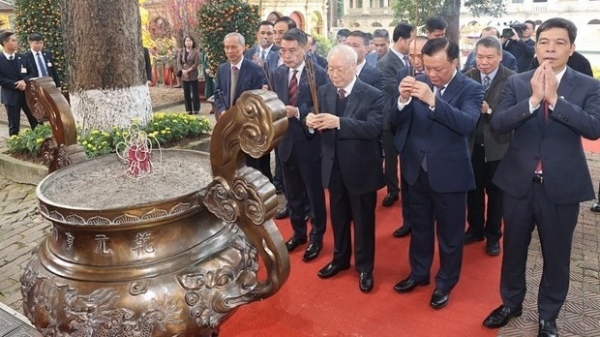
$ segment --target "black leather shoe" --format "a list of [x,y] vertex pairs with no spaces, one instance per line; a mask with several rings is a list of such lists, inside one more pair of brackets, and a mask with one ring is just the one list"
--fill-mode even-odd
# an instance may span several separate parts
[[418,286],[425,286],[429,284],[429,281],[421,282],[417,282],[409,277],[401,281],[394,286],[394,289],[396,292],[403,293],[411,292],[413,290]]
[[490,256],[496,256],[500,255],[501,249],[498,241],[488,241],[486,244],[486,254]]
[[399,196],[398,193],[389,192],[384,198],[382,202],[382,204],[384,207],[388,207],[392,206],[395,201],[399,200]]
[[320,242],[311,242],[308,246],[303,256],[303,260],[304,262],[308,262],[313,260],[318,257],[320,252],[322,248],[322,242],[318,241]]
[[441,290],[436,288],[433,293],[431,298],[430,305],[433,309],[440,309],[446,306],[449,300],[449,298],[450,292],[445,292]]
[[539,323],[539,328],[538,337],[557,337],[558,335],[556,324],[556,321],[550,321],[540,320]]
[[275,219],[279,220],[284,219],[288,217],[289,217],[289,210],[288,212],[287,208],[281,208],[275,215]]
[[484,320],[483,325],[489,328],[499,328],[505,326],[512,318],[522,316],[522,306],[520,306],[513,308],[507,306],[501,305],[490,313],[490,315]]
[[293,251],[299,246],[306,243],[307,242],[306,238],[302,239],[296,238],[298,237],[293,236],[292,238],[288,240],[285,244],[288,251],[288,252],[292,252]]
[[596,203],[592,206],[591,207],[591,211],[596,212],[600,212],[600,203]]
[[476,242],[484,241],[484,239],[485,239],[483,235],[479,236],[476,236],[469,232],[466,232],[465,234],[464,241],[464,245],[467,245]]
[[374,286],[374,282],[373,278],[372,273],[368,273],[364,272],[366,273],[360,273],[359,276],[359,287],[361,291],[361,292],[366,293],[371,292]]
[[401,238],[406,236],[411,233],[411,227],[408,226],[404,224],[393,232],[393,236],[397,238]]
[[338,274],[339,272],[350,268],[350,266],[338,266],[332,263],[329,263],[318,272],[318,276],[323,279],[331,278],[332,277]]

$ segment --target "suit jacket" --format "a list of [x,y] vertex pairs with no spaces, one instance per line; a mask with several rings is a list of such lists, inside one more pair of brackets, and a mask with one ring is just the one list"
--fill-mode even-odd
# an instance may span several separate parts
[[[285,162],[289,159],[293,150],[297,148],[297,152],[301,158],[320,154],[320,140],[316,132],[314,137],[307,137],[306,131],[304,125],[304,121],[309,112],[314,112],[314,106],[312,98],[310,94],[310,89],[307,78],[306,68],[303,69],[299,81],[296,102],[295,106],[299,108],[299,118],[294,117],[288,118],[288,130],[286,134],[280,142],[277,147],[278,154],[280,159]],[[272,76],[272,83],[279,99],[286,105],[289,105],[289,68],[283,65],[275,70]],[[328,82],[326,72],[320,66],[315,66],[315,77],[317,88]]]
[[218,68],[215,84],[215,104],[218,112],[224,111],[230,108],[230,94],[234,94],[234,104],[241,95],[244,92],[248,90],[261,89],[266,83],[265,75],[262,68],[258,65],[246,58],[244,58],[240,67],[237,84],[234,93],[230,93],[231,67],[231,63],[227,62],[221,64]]
[[530,81],[535,71],[531,71],[510,77],[503,92],[497,113],[492,114],[492,127],[500,132],[513,132],[510,146],[492,181],[506,193],[517,198],[523,196],[530,188],[537,162],[541,158],[543,177],[543,186],[550,200],[556,204],[573,204],[594,198],[594,191],[580,137],[594,140],[600,138],[600,82],[588,76],[579,73],[568,67],[558,86],[559,98],[553,111],[549,111],[548,121],[544,120],[543,104],[531,114],[529,110],[529,99],[532,93]]
[[185,47],[180,52],[180,53],[177,59],[178,70],[186,70],[191,69],[191,71],[187,73],[182,73],[181,81],[194,81],[198,79],[198,67],[201,61],[201,56],[199,51],[197,48],[193,48],[188,54],[186,59],[185,53],[186,55]]
[[366,63],[363,67],[361,71],[358,76],[361,81],[378,89],[383,92],[384,92],[386,88],[384,83],[383,76],[380,70]]
[[[518,72],[518,67],[516,58],[509,52],[505,50],[502,50],[503,54],[501,64],[508,69],[514,71],[515,73]],[[468,70],[476,68],[476,61],[475,57],[476,55],[475,51],[471,51],[469,54],[462,70],[462,72],[467,72]]]
[[[591,77],[594,77],[590,62],[586,57],[576,51],[568,59],[567,65],[574,70]],[[539,62],[536,57],[534,57],[531,64],[531,69],[535,69],[539,66]]]
[[[476,128],[475,132],[471,134],[470,141],[470,150],[472,154],[477,132],[482,132],[484,137],[485,151],[485,156],[487,161],[496,161],[502,159],[510,143],[511,132],[499,133],[491,129],[491,114],[481,114]],[[497,72],[484,96],[484,101],[486,101],[492,110],[492,114],[497,111],[498,106],[501,94],[507,79],[516,73],[500,65]],[[477,68],[469,70],[465,75],[479,83],[482,83],[481,73]]]
[[520,40],[516,41],[510,40],[504,44],[503,48],[512,54],[516,58],[517,62],[518,72],[521,73],[529,70],[530,65],[535,53],[534,47],[536,43],[529,39],[527,42]]
[[16,89],[15,82],[22,80],[27,80],[31,78],[32,70],[27,58],[24,54],[16,53],[14,63],[8,60],[4,54],[0,52],[0,86],[3,88],[0,90],[2,103],[6,105],[14,106],[18,105],[21,95],[25,95],[23,91]]
[[[398,71],[405,66],[403,62],[391,49],[377,62],[377,68],[382,72],[385,89],[385,98],[386,102],[391,101],[392,97],[397,94],[398,88],[395,84]],[[383,130],[387,131],[392,130],[391,123],[390,112],[391,110],[387,104],[385,105],[383,113]]]
[[[276,45],[274,43],[266,57],[266,62],[269,73],[273,72],[277,68],[277,64],[279,59],[279,47]],[[256,45],[249,49],[244,53],[244,57],[253,62],[255,56],[260,59],[260,47]]]
[[[410,120],[410,124],[406,142],[400,154],[402,175],[410,186],[414,184],[425,161],[430,185],[433,190],[440,193],[463,192],[473,189],[475,185],[468,145],[468,137],[475,128],[479,117],[484,95],[484,88],[478,83],[457,72],[444,91],[441,100],[436,98],[436,104],[433,112],[426,103],[414,98],[401,110],[396,109],[395,113],[396,125],[400,125]],[[425,75],[418,75],[417,80],[425,82],[431,87],[431,83]]]
[[[391,126],[391,130],[395,130],[394,141],[394,146],[399,154],[402,151],[405,145],[412,118],[410,115],[400,124],[397,123],[397,119],[391,118],[390,122]],[[399,89],[399,83],[407,76],[413,74],[413,66],[404,67],[399,70],[397,74],[396,82],[395,86]],[[399,95],[398,89],[387,104],[389,104],[389,109],[393,111],[397,110],[397,103]]]
[[[342,178],[350,194],[361,195],[375,191],[384,186],[384,181],[381,161],[379,141],[382,124],[382,110],[384,103],[384,95],[378,90],[357,79],[351,92],[347,97],[346,109],[340,119],[340,129],[327,129],[321,133],[322,159],[322,180],[325,187],[329,186],[334,160],[337,156]],[[322,111],[336,114],[337,88],[331,83],[319,87],[319,103]]]
[[365,55],[365,59],[367,63],[368,64],[372,67],[377,67],[377,63],[379,60],[377,53],[373,52],[372,52]]
[[[49,51],[43,50],[39,53],[41,53],[45,62],[48,75],[52,77],[57,87],[61,87],[61,82],[56,69],[56,65],[54,61],[52,53]],[[31,66],[31,77],[41,77],[41,74],[38,72],[36,60],[35,56],[31,50],[28,50],[25,54],[28,60],[28,62]]]

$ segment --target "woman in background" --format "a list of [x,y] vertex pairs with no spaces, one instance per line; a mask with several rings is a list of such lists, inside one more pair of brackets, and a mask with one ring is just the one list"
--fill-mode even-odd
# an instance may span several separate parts
[[181,71],[181,78],[184,94],[185,104],[186,110],[188,114],[198,114],[200,109],[200,102],[198,88],[198,67],[200,60],[200,55],[195,41],[191,36],[187,36],[184,41],[184,47],[178,59],[178,67]]

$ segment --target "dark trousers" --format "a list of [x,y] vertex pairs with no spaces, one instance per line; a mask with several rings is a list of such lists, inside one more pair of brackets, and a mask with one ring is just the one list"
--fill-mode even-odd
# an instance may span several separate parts
[[32,114],[26,102],[26,98],[24,92],[19,98],[17,105],[5,105],[6,112],[7,112],[9,132],[9,136],[16,135],[20,132],[20,112],[22,109],[27,118],[29,123],[32,130],[39,124],[35,118]]
[[331,175],[329,189],[331,219],[334,238],[334,249],[333,264],[340,266],[348,266],[352,255],[351,240],[351,222],[354,222],[354,241],[355,269],[360,273],[373,271],[375,250],[375,211],[377,198],[376,191],[360,195],[352,195],[347,189],[343,181],[339,168],[333,168]]
[[183,86],[186,112],[191,113],[196,113],[200,111],[200,102],[198,88],[199,83],[198,80],[194,80],[190,81],[183,81]]
[[[476,189],[468,192],[467,206],[467,220],[469,225],[468,232],[477,237],[485,236],[488,242],[498,242],[502,235],[501,231],[502,209],[502,193],[501,189],[492,183],[492,179],[500,163],[500,160],[488,162],[485,159],[485,151],[483,146],[475,143],[471,159],[476,185]],[[485,199],[487,193],[487,215],[486,212],[486,204]]]
[[408,190],[408,184],[405,179],[401,176],[400,179],[401,189],[400,189],[402,208],[402,215],[403,221],[402,225],[408,228],[412,228],[412,226],[410,218],[409,195]]
[[281,161],[279,157],[277,149],[275,148],[275,171],[273,178],[273,183],[275,186],[277,191],[284,191],[285,187],[284,186],[284,180],[281,167]]
[[532,182],[532,186],[523,197],[516,198],[504,193],[503,197],[504,233],[503,246],[504,250],[501,273],[500,291],[504,306],[515,307],[522,304],[526,293],[526,264],[530,240],[533,229],[537,225],[542,250],[543,264],[542,276],[538,292],[538,307],[539,319],[548,320],[555,320],[566,298],[569,287],[570,259],[573,234],[577,222],[579,211],[579,204],[556,205],[550,201],[542,184]]
[[259,171],[268,178],[271,183],[273,182],[273,177],[271,172],[270,163],[270,153],[268,153],[259,158],[254,158],[246,154],[246,165],[255,169]]
[[414,185],[409,185],[409,198],[410,216],[412,223],[412,230],[409,251],[409,260],[411,268],[410,278],[418,282],[429,281],[434,252],[435,235],[437,231],[440,260],[440,268],[436,276],[436,288],[445,291],[451,291],[459,279],[462,263],[466,202],[467,192],[444,193],[436,192],[429,185],[428,173],[421,169],[418,177]]
[[320,157],[317,153],[311,159],[300,159],[293,152],[288,160],[281,162],[282,173],[285,182],[286,196],[288,199],[288,206],[290,210],[290,219],[294,232],[294,236],[300,239],[307,238],[307,229],[305,217],[307,213],[306,206],[306,199],[308,199],[312,212],[311,216],[312,220],[312,229],[309,236],[310,242],[321,242],[326,229],[326,214],[325,195],[321,177],[321,166]]
[[390,131],[384,130],[382,134],[383,149],[385,157],[384,160],[384,177],[387,188],[387,193],[399,193],[398,165],[398,154],[395,148],[394,143],[394,134]]

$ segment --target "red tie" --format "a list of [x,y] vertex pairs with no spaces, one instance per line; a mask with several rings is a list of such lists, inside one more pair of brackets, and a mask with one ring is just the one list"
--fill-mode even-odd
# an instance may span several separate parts
[[292,78],[290,79],[289,88],[289,99],[288,104],[292,106],[295,106],[296,104],[298,87],[298,83],[296,75],[297,75],[298,70],[293,70]]
[[[548,119],[549,113],[549,105],[548,101],[544,100],[543,104],[544,114],[544,119],[545,123]],[[540,158],[536,166],[535,172],[541,172],[542,170],[542,163]]]
[[344,89],[339,89],[338,92],[339,97],[341,100],[345,99],[346,96],[345,95],[346,93]]

